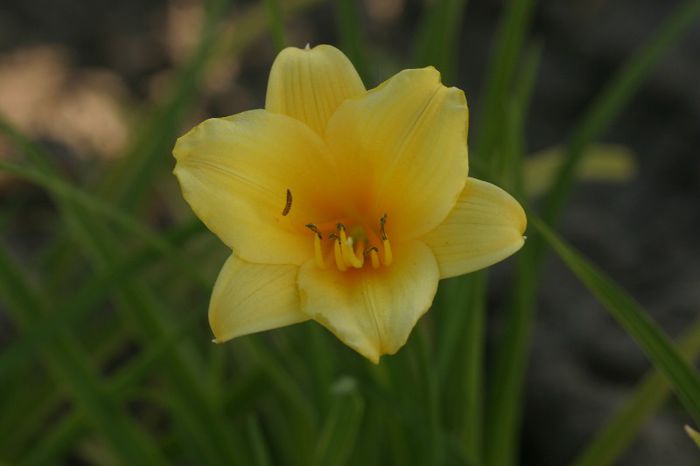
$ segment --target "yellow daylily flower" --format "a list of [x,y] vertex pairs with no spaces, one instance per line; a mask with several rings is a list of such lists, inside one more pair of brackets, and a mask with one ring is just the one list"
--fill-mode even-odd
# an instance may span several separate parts
[[497,186],[468,177],[467,135],[468,109],[463,91],[442,86],[439,73],[433,67],[404,70],[368,92],[354,68],[343,53],[327,44],[308,49],[287,48],[278,55],[271,69],[265,108],[204,121],[178,140],[173,152],[177,161],[175,171],[185,198],[199,217],[233,252],[219,273],[210,302],[209,318],[216,342],[313,319],[333,332],[340,340],[377,364],[383,354],[393,354],[404,345],[416,321],[430,308],[439,280],[481,269],[507,257],[522,247],[527,218],[518,202]]

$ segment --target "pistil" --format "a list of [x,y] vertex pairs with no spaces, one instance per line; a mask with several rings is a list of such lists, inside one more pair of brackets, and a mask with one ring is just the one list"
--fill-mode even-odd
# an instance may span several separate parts
[[341,223],[337,224],[337,228],[340,240],[341,248],[342,255],[345,260],[347,266],[351,266],[355,268],[362,268],[363,262],[358,259],[354,252],[352,245],[352,237],[348,238],[347,235],[345,226]]

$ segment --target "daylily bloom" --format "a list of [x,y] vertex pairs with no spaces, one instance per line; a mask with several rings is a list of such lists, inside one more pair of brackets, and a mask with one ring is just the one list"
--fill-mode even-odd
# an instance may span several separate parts
[[376,364],[381,355],[394,353],[404,345],[417,320],[430,308],[439,280],[481,269],[503,259],[522,248],[526,217],[518,202],[497,186],[468,177],[467,133],[468,109],[463,91],[443,86],[434,67],[404,70],[368,92],[349,60],[335,47],[322,45],[309,49],[286,48],[277,56],[270,74],[265,107],[231,116],[206,120],[178,140],[173,152],[177,161],[175,172],[186,200],[205,224],[233,251],[217,278],[209,308],[209,319],[216,342],[313,319],[333,332],[338,338]]

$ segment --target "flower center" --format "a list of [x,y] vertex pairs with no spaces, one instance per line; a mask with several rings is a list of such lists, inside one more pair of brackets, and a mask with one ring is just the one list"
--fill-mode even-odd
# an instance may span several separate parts
[[324,270],[329,264],[334,262],[339,271],[344,272],[350,269],[362,269],[367,262],[374,270],[382,266],[387,266],[391,265],[393,258],[391,246],[385,230],[388,215],[384,214],[379,221],[379,235],[371,231],[366,231],[361,225],[356,225],[349,229],[342,223],[337,223],[334,229],[327,233],[325,238],[328,242],[324,243],[324,234],[321,228],[315,224],[306,225],[314,234],[314,249],[315,263]]

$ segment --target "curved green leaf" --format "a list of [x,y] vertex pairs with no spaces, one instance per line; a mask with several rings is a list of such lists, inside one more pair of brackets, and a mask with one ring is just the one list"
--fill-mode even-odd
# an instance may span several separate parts
[[610,279],[557,237],[555,233],[538,218],[531,218],[531,224],[535,226],[544,239],[556,252],[569,268],[596,297],[610,314],[617,320],[647,355],[652,363],[666,378],[690,415],[700,423],[700,376],[693,366],[676,349],[665,334],[649,317],[640,306]]

